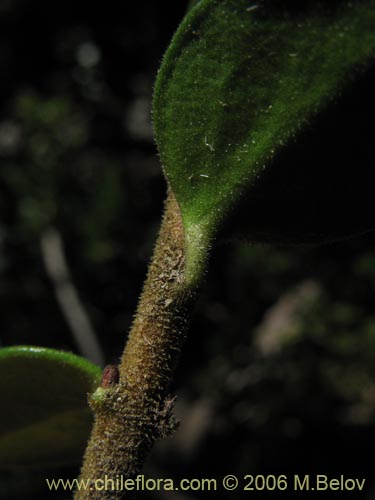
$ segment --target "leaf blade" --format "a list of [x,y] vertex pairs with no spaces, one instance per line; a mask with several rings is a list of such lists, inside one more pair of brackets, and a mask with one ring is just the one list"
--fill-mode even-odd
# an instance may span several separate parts
[[0,413],[0,466],[7,467],[18,465],[34,465],[38,464],[53,465],[79,460],[91,426],[91,416],[87,403],[87,393],[92,391],[99,382],[101,370],[90,362],[71,353],[43,348],[27,346],[17,346],[0,349],[0,386],[2,397],[2,407],[7,409]]
[[258,184],[275,156],[358,74],[362,73],[373,62],[375,42],[373,26],[375,22],[375,4],[373,0],[350,5],[343,2],[337,7],[302,7],[297,14],[289,8],[277,8],[277,2],[263,1],[251,6],[247,0],[202,0],[183,21],[166,54],[155,85],[154,102],[154,128],[164,171],[180,205],[188,240],[192,227],[196,233],[198,226],[211,239],[232,207],[244,194]]

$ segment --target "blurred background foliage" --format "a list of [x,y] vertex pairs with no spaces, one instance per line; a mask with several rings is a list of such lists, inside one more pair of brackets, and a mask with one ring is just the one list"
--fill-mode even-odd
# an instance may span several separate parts
[[[0,11],[0,345],[33,344],[79,352],[75,332],[58,297],[59,280],[47,266],[43,238],[52,230],[59,235],[70,282],[100,343],[106,363],[117,363],[132,319],[159,224],[165,190],[150,124],[152,86],[160,60],[188,2],[160,3],[150,1],[93,3],[85,1],[1,0]],[[370,457],[374,446],[375,278],[375,236],[370,234],[354,239],[319,247],[245,246],[241,243],[220,245],[215,252],[173,388],[179,394],[176,411],[183,424],[175,437],[156,445],[145,473],[155,477],[218,477],[227,474],[325,474],[367,478],[368,488],[361,498],[370,499],[373,473]],[[22,471],[0,472],[0,490],[6,498],[69,498],[65,492],[47,494],[44,479],[46,471]],[[182,500],[207,498],[205,491],[187,495],[154,493],[143,497]],[[50,477],[76,477],[79,467],[46,473]],[[309,494],[295,493],[300,498],[312,498]],[[294,496],[291,491],[276,498]],[[268,496],[261,491],[252,498]]]

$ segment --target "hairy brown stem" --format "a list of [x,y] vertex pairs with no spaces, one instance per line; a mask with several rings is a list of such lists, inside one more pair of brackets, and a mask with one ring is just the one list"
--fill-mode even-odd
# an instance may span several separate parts
[[[169,193],[166,203],[164,218],[134,322],[119,367],[119,380],[112,383],[105,382],[91,398],[91,405],[94,411],[95,421],[81,472],[81,479],[94,481],[100,478],[104,482],[91,483],[89,488],[76,492],[76,500],[109,500],[131,498],[130,492],[112,490],[129,478],[133,478],[140,472],[147,455],[157,438],[164,436],[173,430],[174,424],[171,408],[173,401],[167,399],[168,389],[185,337],[188,322],[195,299],[197,286],[196,280],[189,280],[185,272],[185,239],[179,207],[172,193]],[[109,487],[100,491],[95,487],[99,485]]]

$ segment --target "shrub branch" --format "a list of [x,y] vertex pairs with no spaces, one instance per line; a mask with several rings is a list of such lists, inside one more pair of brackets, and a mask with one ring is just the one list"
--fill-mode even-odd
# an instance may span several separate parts
[[[119,367],[119,377],[106,375],[105,382],[90,398],[90,404],[94,412],[95,420],[91,437],[88,444],[81,473],[81,479],[87,480],[104,479],[134,478],[140,471],[146,458],[156,439],[172,432],[176,426],[172,414],[173,400],[168,398],[168,391],[185,337],[188,324],[200,279],[190,279],[185,272],[185,238],[180,211],[173,194],[169,191],[160,232],[132,328]],[[125,491],[97,491],[93,490],[77,491],[75,498],[79,500],[125,499],[132,496]]]

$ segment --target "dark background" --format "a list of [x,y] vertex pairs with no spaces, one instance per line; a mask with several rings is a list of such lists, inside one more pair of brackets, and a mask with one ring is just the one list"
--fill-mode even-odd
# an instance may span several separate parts
[[[39,345],[78,352],[75,339],[54,294],[54,287],[44,265],[40,239],[53,226],[62,238],[71,277],[100,342],[107,363],[116,363],[121,353],[139,295],[160,220],[165,188],[150,125],[150,104],[154,79],[163,53],[186,8],[186,2],[115,2],[0,0],[0,344],[4,346],[20,344]],[[149,477],[221,478],[226,474],[288,474],[325,474],[333,478],[341,476],[373,479],[371,461],[374,445],[374,396],[375,324],[373,313],[375,294],[375,237],[370,233],[353,239],[317,247],[255,246],[234,243],[217,246],[172,390],[178,394],[177,413],[182,423],[178,435],[156,446],[145,470]],[[79,467],[55,471],[29,471],[1,472],[3,498],[48,498],[42,477],[76,477]],[[291,498],[292,491],[284,495],[279,492],[216,493],[221,498]],[[183,500],[210,498],[214,493],[198,492],[186,494],[151,494],[147,497]],[[363,494],[330,493],[326,498],[372,498],[369,485]],[[325,498],[324,493],[298,494],[295,498]],[[69,498],[62,492],[48,495],[53,498]]]

